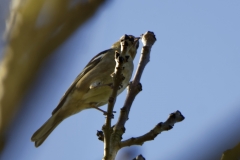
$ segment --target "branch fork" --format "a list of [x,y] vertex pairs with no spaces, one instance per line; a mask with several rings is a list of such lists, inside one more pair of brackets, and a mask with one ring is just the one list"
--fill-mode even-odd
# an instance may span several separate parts
[[[116,52],[115,57],[116,65],[114,73],[112,74],[113,80],[113,92],[110,98],[113,98],[113,100],[109,100],[106,122],[102,129],[103,129],[103,132],[98,131],[97,135],[100,141],[104,141],[104,155],[103,160],[114,160],[119,150],[124,147],[135,145],[141,145],[148,141],[153,140],[157,136],[163,131],[167,131],[173,128],[174,124],[183,120],[184,120],[184,116],[178,111],[171,113],[169,117],[165,122],[161,122],[156,125],[152,130],[145,134],[141,136],[137,137],[133,137],[127,140],[122,141],[122,136],[125,131],[125,124],[128,119],[129,113],[133,102],[136,96],[142,89],[142,85],[140,81],[143,71],[145,67],[150,60],[150,53],[152,46],[155,42],[156,38],[153,32],[149,31],[142,35],[142,39],[143,47],[141,51],[141,55],[137,70],[135,75],[133,81],[129,83],[127,90],[127,96],[123,106],[121,110],[119,118],[116,124],[111,128],[111,118],[108,114],[112,114],[113,109],[117,94],[117,90],[121,84],[123,78],[121,78],[122,74],[121,75],[123,68],[123,64],[127,62],[126,52],[128,51],[128,43],[124,39],[125,35],[122,37],[123,39],[121,42],[121,53]],[[141,154],[135,158],[136,160],[145,159]]]

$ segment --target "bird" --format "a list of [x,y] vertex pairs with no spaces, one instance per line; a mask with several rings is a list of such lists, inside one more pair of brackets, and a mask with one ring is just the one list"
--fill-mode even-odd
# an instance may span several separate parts
[[121,86],[118,90],[118,95],[127,87],[131,78],[133,71],[134,66],[133,61],[136,55],[139,45],[139,41],[140,37],[135,37],[132,35],[125,35],[112,45],[110,49],[101,52],[92,58],[82,71],[76,78],[69,88],[64,94],[56,108],[52,111],[52,116],[32,135],[31,140],[35,143],[35,147],[39,147],[46,139],[55,128],[64,120],[69,117],[86,109],[94,108],[106,114],[107,113],[98,107],[100,107],[108,103],[108,100],[112,92],[112,88],[113,80],[111,74],[114,72],[116,63],[115,58],[115,53],[121,53],[121,42],[125,41],[124,42],[129,48],[128,52],[124,55],[127,62],[123,64],[123,68],[122,73],[124,77]]

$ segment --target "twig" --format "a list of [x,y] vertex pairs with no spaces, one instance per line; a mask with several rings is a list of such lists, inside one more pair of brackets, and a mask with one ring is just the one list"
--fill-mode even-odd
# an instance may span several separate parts
[[118,121],[114,129],[115,131],[117,130],[121,130],[123,129],[125,124],[128,119],[128,115],[132,104],[136,96],[142,89],[142,85],[141,85],[140,81],[143,71],[145,67],[149,61],[150,57],[150,53],[152,45],[153,45],[156,40],[154,33],[147,31],[142,37],[143,46],[139,64],[134,78],[132,83],[131,81],[128,87],[128,92],[126,100],[124,106],[121,110],[120,116]]
[[170,114],[169,118],[164,122],[161,122],[156,125],[151,131],[147,133],[142,136],[134,138],[134,137],[131,138],[127,140],[121,142],[120,144],[120,148],[127,147],[125,146],[139,145],[143,145],[143,143],[147,141],[154,140],[154,138],[158,136],[162,131],[167,131],[173,128],[174,124],[181,121],[185,119],[185,118],[181,113],[180,111],[176,111],[176,112]]
[[102,129],[104,133],[104,155],[109,155],[110,151],[110,140],[112,132],[111,124],[112,114],[113,110],[117,95],[118,88],[120,85],[122,81],[121,75],[122,71],[122,67],[123,63],[118,63],[117,61],[116,72],[112,75],[113,77],[113,91],[109,99],[108,106],[107,115],[105,124]]
[[110,159],[107,157],[110,155],[111,145],[110,141],[111,139],[112,130],[111,126],[111,122],[113,110],[117,95],[118,90],[124,78],[122,74],[123,66],[123,65],[125,62],[124,58],[125,56],[129,49],[128,45],[125,44],[125,36],[122,37],[121,46],[121,51],[120,55],[117,51],[115,54],[115,57],[116,65],[114,73],[112,74],[113,82],[113,90],[111,95],[109,99],[108,105],[107,116],[105,124],[102,129],[104,133],[104,159],[106,160]]

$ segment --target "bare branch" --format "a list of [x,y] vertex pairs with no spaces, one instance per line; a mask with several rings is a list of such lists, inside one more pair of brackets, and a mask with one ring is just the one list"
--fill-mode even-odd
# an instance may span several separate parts
[[107,114],[107,116],[105,124],[102,128],[102,129],[104,133],[104,159],[107,160],[108,160],[111,153],[111,148],[110,143],[112,131],[111,122],[113,110],[117,95],[118,90],[124,78],[122,74],[123,66],[123,65],[126,61],[124,60],[124,56],[125,56],[129,49],[128,45],[125,42],[125,36],[123,36],[122,39],[124,41],[121,41],[121,51],[120,55],[117,51],[115,54],[115,57],[116,65],[114,73],[112,74],[113,82],[113,90],[111,95],[109,99]]
[[[133,82],[130,83],[128,87],[128,92],[126,100],[124,105],[123,108],[121,108],[120,116],[116,125],[114,128],[115,135],[122,136],[122,135],[124,132],[124,126],[126,122],[128,119],[128,115],[132,104],[136,96],[142,89],[142,87],[140,83],[139,84],[141,76],[146,65],[149,61],[150,55],[150,51],[152,46],[156,40],[155,36],[153,32],[146,32],[142,37],[143,47],[141,55],[139,64]],[[145,42],[148,41],[150,42]]]
[[169,118],[164,122],[161,122],[156,125],[153,129],[144,135],[139,137],[133,138],[133,137],[127,140],[121,142],[120,147],[122,148],[127,146],[138,145],[143,145],[143,143],[147,141],[154,140],[154,138],[158,136],[162,131],[167,131],[173,128],[174,124],[178,122],[183,121],[185,118],[181,113],[180,111],[176,111],[176,112],[170,114]]
[[153,32],[148,31],[147,33],[146,31],[146,33],[142,35],[142,39],[143,47],[141,53],[142,53],[141,55],[139,64],[137,69],[136,74],[133,81],[133,84],[136,85],[139,83],[144,69],[147,64],[150,60],[150,54],[153,43],[154,44],[156,40],[156,38]]

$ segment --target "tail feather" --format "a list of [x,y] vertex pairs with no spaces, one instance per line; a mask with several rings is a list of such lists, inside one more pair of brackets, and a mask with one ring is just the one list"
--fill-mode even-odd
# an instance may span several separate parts
[[52,116],[35,132],[31,138],[32,141],[35,142],[35,147],[39,147],[45,140],[55,128],[59,125],[62,120],[57,117],[57,114],[56,114]]

